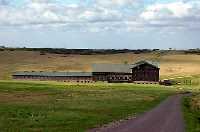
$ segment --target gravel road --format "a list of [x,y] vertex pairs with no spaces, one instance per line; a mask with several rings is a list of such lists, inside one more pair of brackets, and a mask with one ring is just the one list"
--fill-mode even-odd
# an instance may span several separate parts
[[183,95],[175,95],[170,97],[169,97],[158,106],[150,111],[140,116],[124,121],[120,123],[113,124],[106,127],[91,129],[93,130],[89,130],[89,132],[185,132],[184,127],[184,122],[181,109],[181,99]]

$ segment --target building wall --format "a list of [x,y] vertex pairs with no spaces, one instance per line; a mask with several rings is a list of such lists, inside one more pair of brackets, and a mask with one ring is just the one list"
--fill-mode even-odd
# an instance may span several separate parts
[[146,64],[142,64],[144,65],[141,65],[132,69],[132,75],[133,81],[147,81],[158,82],[159,80],[159,68],[157,68],[153,66]]
[[116,82],[116,83],[119,82],[132,82],[132,75],[130,74],[117,74],[115,75],[109,75],[108,78],[108,82],[112,83],[113,81],[113,83]]
[[97,82],[98,81],[108,81],[108,77],[109,73],[101,72],[93,72],[93,81]]
[[130,73],[107,73],[109,72],[105,73],[99,73],[95,72],[94,74],[93,72],[93,80],[96,81],[100,81],[115,82],[131,82],[132,80],[132,74]]
[[75,77],[58,77],[54,76],[56,77],[50,76],[52,77],[48,76],[13,76],[13,79],[24,80],[33,80],[48,81],[56,81],[71,82],[85,83],[89,83],[93,82],[93,80],[92,76],[88,77],[82,77],[84,76],[78,77],[73,76]]

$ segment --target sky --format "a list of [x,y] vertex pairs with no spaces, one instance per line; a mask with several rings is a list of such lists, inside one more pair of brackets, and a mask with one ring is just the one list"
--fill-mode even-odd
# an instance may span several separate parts
[[149,48],[153,49],[155,48],[166,49],[170,48],[181,49],[200,48],[200,0],[0,0],[0,45],[12,47],[36,47],[41,48],[45,47],[54,48],[77,48],[106,49],[145,49]]

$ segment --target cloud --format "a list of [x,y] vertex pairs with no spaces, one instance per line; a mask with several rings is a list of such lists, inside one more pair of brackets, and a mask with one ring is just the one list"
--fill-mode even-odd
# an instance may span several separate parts
[[0,0],[0,5],[8,5],[9,3],[9,1],[7,0]]
[[156,19],[164,18],[168,17],[167,18],[171,17],[182,18],[190,15],[190,11],[193,7],[190,3],[176,2],[172,3],[166,4],[156,4],[148,6],[144,12],[142,12],[141,17],[147,20]]
[[131,5],[135,4],[135,1],[137,0],[97,0],[95,1],[97,5],[107,7],[117,7],[115,6],[119,7]]
[[30,0],[34,3],[48,3],[52,1],[49,0]]
[[73,24],[73,25],[77,24],[77,26],[95,23],[102,22],[116,21],[120,21],[121,18],[122,20],[122,15],[120,11],[112,9],[105,8],[100,6],[96,7],[92,7],[92,6],[87,7],[76,4],[61,4],[57,2],[53,1],[45,0],[31,0],[20,8],[9,6],[0,6],[0,26],[25,26],[27,27],[28,25],[32,26],[45,25],[43,26],[50,25],[54,25],[52,26],[59,25],[64,25],[69,26],[67,25]]
[[152,5],[150,5],[139,15],[141,19],[143,19],[144,22],[149,24],[150,25],[168,27],[178,27],[188,28],[196,26],[198,28],[199,28],[199,24],[200,16],[198,12],[200,12],[200,2],[198,1],[191,1],[187,2],[179,1],[180,2],[175,2],[160,4],[162,3],[156,3]]
[[35,26],[39,27],[43,27],[47,26],[52,28],[61,26],[62,28],[65,27],[64,29],[77,30],[99,31],[106,30],[126,30],[130,31],[139,29],[163,27],[192,28],[199,27],[198,23],[200,19],[199,10],[200,12],[200,4],[197,0],[193,0],[188,2],[186,1],[159,3],[158,2],[148,5],[144,5],[144,1],[134,0],[95,0],[94,3],[86,4],[88,5],[73,3],[75,4],[66,4],[53,0],[30,0],[24,4],[19,7],[9,5],[8,0],[0,0],[0,27],[6,26],[25,27],[31,27]]

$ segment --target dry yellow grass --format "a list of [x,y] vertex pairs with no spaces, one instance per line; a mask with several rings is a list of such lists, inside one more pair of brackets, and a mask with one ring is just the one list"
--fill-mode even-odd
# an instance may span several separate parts
[[200,55],[167,55],[160,58],[161,73],[161,76],[181,76],[192,75],[196,75],[200,74]]
[[137,60],[144,59],[156,60],[160,61],[161,75],[163,77],[174,76],[193,75],[200,74],[200,56],[198,55],[168,54],[160,56],[154,53],[142,54],[138,54],[126,53],[122,54],[104,55],[66,55],[50,54],[42,55],[38,52],[26,51],[0,51],[0,79],[10,79],[12,72],[19,71],[91,71],[91,65],[95,63],[123,63],[127,61],[128,63],[132,63]]

